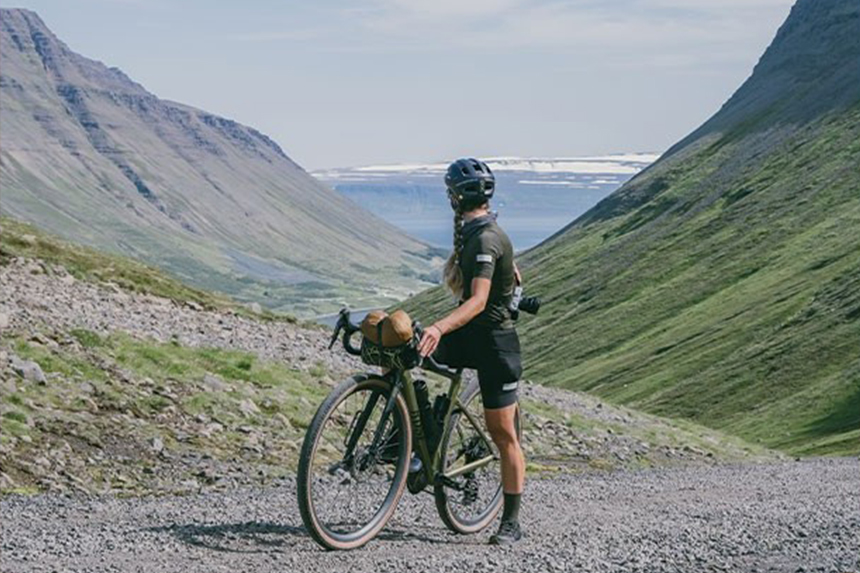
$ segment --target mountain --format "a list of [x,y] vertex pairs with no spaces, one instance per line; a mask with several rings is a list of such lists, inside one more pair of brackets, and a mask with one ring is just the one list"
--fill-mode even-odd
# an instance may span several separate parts
[[[685,418],[798,454],[859,453],[860,442],[860,4],[854,0],[799,0],[747,81],[714,116],[651,166],[562,231],[519,258],[529,292],[544,296],[540,316],[521,320],[527,376],[536,381],[585,391],[653,413]],[[426,318],[447,308],[447,297],[437,291],[423,295],[407,306]]]
[[315,180],[292,160],[266,135],[236,122],[181,104],[159,99],[120,71],[74,53],[47,28],[34,12],[6,8],[0,14],[2,65],[0,80],[2,212],[78,242],[135,257],[161,267],[194,286],[221,291],[241,300],[262,302],[263,306],[307,315],[336,309],[345,301],[358,306],[390,302],[429,284],[421,277],[432,270],[434,251]]
[[[485,159],[496,175],[497,183],[494,205],[517,251],[534,246],[586,211],[656,159],[657,155],[646,153],[634,153],[593,157],[547,158],[491,157]],[[449,163],[377,165],[316,171],[312,174],[358,204],[411,234],[438,247],[450,250],[452,213],[444,191],[443,177]]]

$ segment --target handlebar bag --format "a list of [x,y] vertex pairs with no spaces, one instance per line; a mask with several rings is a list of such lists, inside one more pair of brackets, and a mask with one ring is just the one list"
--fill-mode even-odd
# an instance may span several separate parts
[[361,357],[364,364],[379,366],[387,368],[408,369],[415,367],[418,363],[418,352],[412,343],[413,335],[412,322],[406,311],[398,310],[389,315],[382,310],[369,312],[361,323],[362,338],[361,347]]
[[408,314],[402,310],[397,310],[390,315],[383,310],[374,310],[367,314],[360,325],[363,337],[369,339],[376,344],[380,344],[385,347],[396,347],[411,342],[413,336],[412,321]]

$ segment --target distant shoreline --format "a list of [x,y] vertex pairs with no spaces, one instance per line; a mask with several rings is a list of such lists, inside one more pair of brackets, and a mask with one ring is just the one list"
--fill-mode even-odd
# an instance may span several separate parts
[[[316,316],[311,318],[310,320],[329,327],[333,328],[336,323],[339,316],[339,312],[330,314]],[[350,309],[351,314],[350,318],[353,322],[357,322],[363,319],[373,308],[367,308],[363,309]]]

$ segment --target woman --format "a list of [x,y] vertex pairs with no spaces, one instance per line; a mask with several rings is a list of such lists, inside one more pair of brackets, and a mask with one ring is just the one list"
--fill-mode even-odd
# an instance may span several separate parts
[[513,249],[509,238],[497,224],[488,203],[494,192],[495,179],[488,166],[479,160],[469,158],[457,160],[449,166],[445,179],[449,199],[454,210],[454,249],[445,266],[444,276],[446,284],[460,302],[455,310],[426,329],[419,346],[422,357],[432,354],[438,361],[454,367],[471,367],[477,370],[488,430],[501,455],[504,508],[499,531],[489,539],[491,544],[511,544],[522,538],[518,514],[524,479],[525,462],[515,427],[517,411],[517,390],[521,374],[520,346],[510,309],[514,288],[521,280],[513,261]]

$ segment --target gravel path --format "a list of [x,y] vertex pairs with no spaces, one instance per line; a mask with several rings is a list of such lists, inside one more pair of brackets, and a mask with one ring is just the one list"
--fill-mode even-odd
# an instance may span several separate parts
[[844,573],[860,571],[860,464],[855,458],[754,465],[572,475],[530,480],[522,518],[528,538],[513,548],[498,549],[483,545],[489,533],[466,537],[449,536],[435,514],[431,496],[406,497],[394,519],[378,539],[359,551],[334,553],[322,551],[303,533],[294,498],[294,482],[287,481],[278,486],[190,496],[119,499],[112,497],[80,498],[58,496],[8,497],[2,501],[2,568],[3,572],[86,571],[231,572],[235,571],[322,572],[444,571],[476,573],[484,571],[586,571],[590,572],[809,571]]

